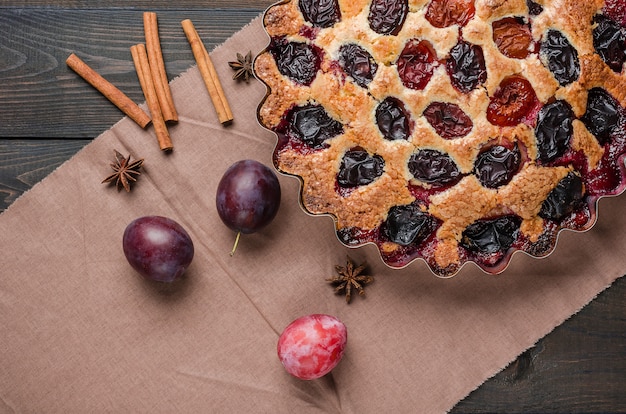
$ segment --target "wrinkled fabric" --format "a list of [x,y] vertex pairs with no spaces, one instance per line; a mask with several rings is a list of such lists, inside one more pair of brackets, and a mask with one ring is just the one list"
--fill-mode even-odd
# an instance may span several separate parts
[[[624,197],[601,200],[597,225],[586,234],[562,233],[555,254],[540,260],[517,253],[507,271],[499,276],[486,275],[470,264],[451,280],[434,277],[422,261],[398,271],[386,268],[373,245],[351,250],[338,243],[331,218],[308,216],[298,206],[299,180],[281,174],[282,204],[275,221],[259,233],[243,236],[234,257],[229,256],[236,235],[222,224],[215,209],[215,191],[222,174],[233,162],[250,157],[271,166],[275,136],[258,125],[255,109],[267,91],[260,82],[236,83],[226,62],[238,51],[260,52],[268,42],[259,18],[211,53],[235,115],[232,126],[221,126],[195,66],[171,83],[180,122],[170,128],[175,150],[170,154],[160,152],[151,127],[144,131],[125,117],[19,199],[0,217],[2,264],[0,286],[0,412],[121,412],[144,413],[199,412],[352,413],[408,412],[444,412],[577,311],[626,271],[625,237],[626,217],[618,211],[624,204]],[[127,263],[122,252],[122,235],[127,223],[140,216],[154,214],[170,217],[187,229],[195,244],[195,257],[184,279],[170,287],[157,286],[141,278]],[[348,328],[348,343],[343,360],[331,374],[314,381],[300,381],[286,374],[275,350],[279,334],[293,319],[309,313],[328,313],[342,320]],[[375,282],[367,287],[365,297],[356,296],[348,306],[324,279],[334,276],[334,265],[344,265],[348,254],[358,263],[367,261]],[[145,160],[143,173],[130,194],[99,183],[108,173],[114,150]]]

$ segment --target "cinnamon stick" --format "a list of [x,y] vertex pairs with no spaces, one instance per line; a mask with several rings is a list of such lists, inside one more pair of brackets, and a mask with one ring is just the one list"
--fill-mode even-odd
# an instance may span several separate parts
[[144,44],[132,45],[130,49],[137,73],[147,104],[152,116],[152,121],[157,139],[161,150],[167,151],[172,150],[173,146],[160,106],[151,74],[146,48]]
[[225,124],[233,121],[233,115],[216,72],[215,68],[208,53],[191,20],[187,19],[180,22],[190,45],[199,70],[211,99],[216,110],[220,123]]
[[157,15],[153,12],[144,12],[143,19],[147,53],[151,74],[162,113],[165,121],[178,121],[178,115],[175,108],[166,72],[159,35]]
[[73,52],[66,60],[66,64],[87,82],[102,94],[119,109],[142,128],[144,128],[150,123],[151,119],[142,109],[120,90],[101,76],[76,55]]

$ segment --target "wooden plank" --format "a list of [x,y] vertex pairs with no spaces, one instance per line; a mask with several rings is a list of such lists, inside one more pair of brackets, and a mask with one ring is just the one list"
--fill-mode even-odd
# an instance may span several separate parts
[[12,140],[0,139],[0,212],[4,211],[7,207],[21,195],[43,179],[64,162],[70,158],[87,144],[91,140],[66,140],[50,139],[28,140]]
[[[65,60],[72,51],[139,104],[144,100],[129,50],[130,46],[144,41],[142,11],[136,10],[0,9],[0,120],[0,137],[94,138],[117,121],[124,115],[65,65]],[[179,10],[158,12],[160,32],[164,57],[170,80],[196,64],[180,24],[186,18],[192,19],[199,33],[209,50],[221,43],[261,13],[261,8],[234,11],[230,10],[183,11]]]
[[579,313],[557,328],[521,357],[458,404],[450,413],[527,413],[531,412],[552,413],[597,412],[626,412],[626,301],[626,278],[621,278],[600,295]]

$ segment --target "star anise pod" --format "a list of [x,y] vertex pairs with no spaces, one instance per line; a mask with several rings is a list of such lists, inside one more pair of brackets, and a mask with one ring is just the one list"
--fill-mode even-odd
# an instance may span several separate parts
[[366,262],[357,267],[355,267],[354,263],[348,255],[346,267],[336,265],[335,268],[338,274],[339,275],[325,280],[336,286],[335,287],[335,293],[339,294],[345,291],[346,302],[350,304],[352,290],[353,288],[357,290],[359,295],[365,295],[364,286],[374,281],[374,277],[361,274],[366,269]]
[[254,76],[253,64],[252,59],[252,54],[250,50],[244,57],[241,53],[237,53],[237,61],[228,62],[229,65],[235,72],[232,79],[236,80],[244,80],[248,83],[250,78]]
[[114,150],[116,161],[110,164],[110,165],[114,172],[114,173],[104,179],[101,183],[111,183],[115,182],[116,187],[120,192],[122,187],[128,192],[131,190],[130,183],[136,181],[136,177],[140,175],[140,169],[143,163],[144,159],[141,159],[131,162],[131,157],[130,155],[126,158],[116,150]]

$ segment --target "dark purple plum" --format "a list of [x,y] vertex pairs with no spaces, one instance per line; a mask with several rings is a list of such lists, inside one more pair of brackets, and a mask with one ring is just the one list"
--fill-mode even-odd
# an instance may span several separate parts
[[161,282],[172,282],[181,277],[192,261],[194,254],[194,246],[190,237],[183,227],[172,219],[160,216],[146,216],[135,219],[127,226],[123,235],[123,251],[129,263],[135,270],[148,279]]
[[474,172],[483,186],[494,189],[509,183],[513,177],[518,172],[521,162],[521,153],[517,146],[512,150],[500,145],[495,145],[480,153],[477,158],[474,167]]
[[408,164],[408,168],[412,175],[418,180],[432,185],[438,187],[454,183],[460,180],[462,176],[456,164],[449,155],[433,149],[422,149],[413,154],[410,158]]
[[451,49],[449,58],[446,63],[446,68],[452,82],[453,86],[463,93],[468,93],[475,89],[481,84],[485,82],[487,78],[486,64],[484,59],[484,55],[481,47],[464,41],[461,41]]
[[538,159],[543,163],[547,163],[561,156],[567,151],[573,132],[573,121],[575,116],[571,107],[566,101],[558,100],[544,106],[539,112],[537,124],[535,131],[538,149]]
[[528,8],[529,14],[532,16],[536,16],[542,13],[543,11],[543,7],[537,3],[531,0],[526,0],[526,1]]
[[543,203],[539,215],[544,218],[559,221],[583,205],[584,193],[584,186],[581,177],[574,173],[570,173],[564,178],[563,178],[551,192]]
[[340,57],[339,62],[341,66],[348,75],[352,77],[357,84],[362,87],[366,87],[373,79],[376,73],[378,66],[368,51],[358,45],[353,43],[349,43],[341,46],[339,50]]
[[299,0],[299,7],[306,21],[311,22],[315,27],[325,28],[333,26],[336,23],[340,21],[341,15],[339,5],[337,0]]
[[388,35],[397,35],[401,30],[409,9],[407,0],[372,0],[368,16],[369,25],[372,30],[379,34]]
[[620,73],[626,58],[626,32],[619,24],[599,14],[596,19],[596,26],[593,31],[593,43],[596,51],[607,65],[614,71]]
[[325,141],[343,133],[343,125],[339,122],[328,115],[323,106],[315,104],[308,104],[307,106],[295,107],[291,109],[287,116],[288,130],[289,135],[305,143],[312,148],[319,149],[324,147]]
[[547,61],[549,69],[561,86],[565,86],[577,80],[580,74],[580,64],[577,50],[561,32],[553,29],[548,31],[547,35],[540,47],[540,51]]
[[253,233],[268,225],[275,217],[280,206],[281,194],[280,184],[276,175],[270,168],[255,160],[242,160],[235,163],[228,168],[218,184],[216,195],[216,205],[219,216],[225,225],[237,233],[237,240],[231,254],[235,251],[240,235]]
[[385,163],[383,158],[378,155],[371,155],[366,151],[358,149],[347,151],[342,160],[337,178],[340,187],[349,188],[370,184],[383,174]]
[[589,91],[586,112],[581,119],[587,128],[597,139],[602,144],[606,143],[610,139],[611,135],[618,125],[620,118],[619,107],[617,101],[607,92],[601,88],[594,88]]
[[411,134],[411,120],[410,115],[406,109],[404,103],[398,99],[393,97],[388,97],[379,104],[376,110],[376,121],[380,131],[386,140],[407,140]]
[[521,220],[518,216],[504,216],[493,219],[486,219],[478,220],[467,227],[463,232],[461,244],[470,251],[485,254],[504,253],[510,248],[517,239],[519,235]]
[[418,205],[412,204],[391,207],[386,220],[383,225],[383,231],[391,241],[399,244],[403,246],[407,246],[413,243],[418,244],[425,240],[434,230],[437,224],[435,219],[427,213],[422,211]]
[[310,85],[315,78],[320,67],[321,61],[320,56],[321,52],[314,46],[307,43],[299,42],[290,42],[284,39],[274,39],[270,47],[270,51],[275,60],[280,73],[298,83],[305,85]]
[[433,102],[424,110],[423,115],[429,123],[442,138],[449,139],[460,138],[466,136],[473,129],[473,123],[471,119],[459,106],[453,103],[439,102]]

